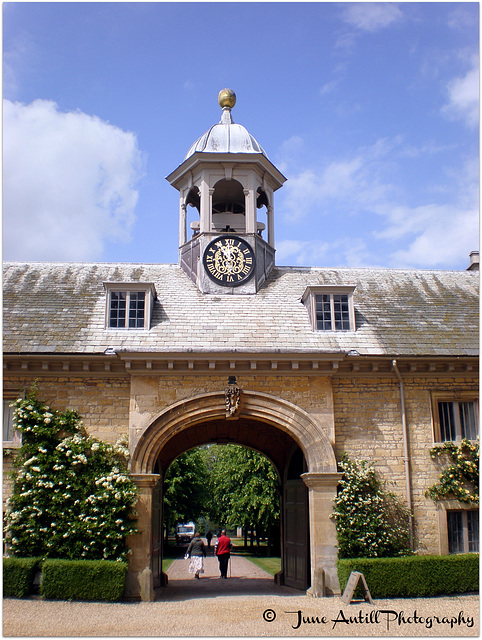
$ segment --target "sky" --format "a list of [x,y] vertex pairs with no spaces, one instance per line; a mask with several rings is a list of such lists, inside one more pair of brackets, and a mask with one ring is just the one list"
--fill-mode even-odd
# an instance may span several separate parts
[[174,263],[178,261],[179,194],[164,178],[182,163],[190,145],[221,118],[217,92],[228,86],[238,97],[231,116],[252,134],[287,180],[274,199],[276,262],[280,266],[367,267],[439,269],[465,269],[479,241],[479,74],[478,70],[479,12],[478,2],[337,3],[325,2],[121,2],[4,2],[3,7],[3,260],[40,261]]

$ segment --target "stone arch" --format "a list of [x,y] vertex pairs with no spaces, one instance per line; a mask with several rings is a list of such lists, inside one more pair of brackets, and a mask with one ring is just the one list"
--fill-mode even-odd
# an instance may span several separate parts
[[[304,453],[309,473],[336,473],[336,458],[330,442],[324,430],[312,416],[296,405],[285,400],[264,393],[242,390],[240,406],[236,417],[260,421],[283,431],[292,437]],[[206,393],[179,401],[163,410],[155,417],[136,443],[131,457],[131,471],[137,474],[153,474],[157,457],[163,446],[176,434],[185,429],[206,421],[226,418],[225,393],[221,392]]]

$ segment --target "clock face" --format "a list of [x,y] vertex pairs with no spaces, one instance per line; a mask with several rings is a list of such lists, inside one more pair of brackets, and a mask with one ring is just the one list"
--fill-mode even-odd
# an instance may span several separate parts
[[221,236],[210,242],[204,253],[203,260],[204,266],[209,277],[215,282],[223,286],[236,286],[244,283],[253,275],[255,266],[255,256],[252,248],[246,241],[236,236]]

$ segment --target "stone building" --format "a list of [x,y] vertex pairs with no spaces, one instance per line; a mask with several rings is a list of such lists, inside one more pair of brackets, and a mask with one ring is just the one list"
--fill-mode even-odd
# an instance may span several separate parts
[[466,271],[284,267],[275,265],[274,194],[286,180],[253,137],[232,119],[233,93],[220,92],[222,119],[193,144],[182,163],[167,179],[179,192],[179,264],[5,263],[4,278],[4,447],[19,446],[9,420],[8,403],[37,379],[41,397],[56,409],[78,409],[90,434],[110,442],[128,433],[133,476],[139,488],[139,534],[128,541],[133,550],[125,595],[150,600],[161,583],[162,479],[171,462],[185,450],[207,443],[240,443],[264,453],[274,464],[279,474],[282,500],[282,569],[279,582],[321,595],[339,590],[336,572],[336,532],[330,514],[340,475],[336,464],[344,450],[353,458],[372,460],[380,477],[412,508],[413,548],[431,554],[478,550],[478,514],[455,501],[436,504],[423,494],[438,479],[439,470],[428,454],[434,443],[465,437],[475,440],[478,424],[478,253]]

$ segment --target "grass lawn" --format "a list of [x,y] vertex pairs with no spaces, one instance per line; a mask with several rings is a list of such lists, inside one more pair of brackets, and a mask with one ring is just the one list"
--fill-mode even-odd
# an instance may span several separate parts
[[244,547],[244,542],[241,538],[232,540],[234,548],[233,551],[236,555],[243,556],[257,566],[273,576],[281,570],[281,560],[279,556],[268,556],[266,545]]
[[172,563],[174,559],[175,558],[163,558],[162,563],[162,571],[165,573]]
[[181,548],[176,546],[174,542],[170,540],[168,546],[163,548],[162,571],[166,572],[169,567],[175,559],[179,557],[183,557],[185,552],[186,548]]
[[[247,559],[257,566],[273,576],[281,570],[281,561],[280,557],[267,557],[249,556],[245,556]],[[245,555],[243,554],[235,554],[238,555]]]

